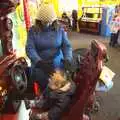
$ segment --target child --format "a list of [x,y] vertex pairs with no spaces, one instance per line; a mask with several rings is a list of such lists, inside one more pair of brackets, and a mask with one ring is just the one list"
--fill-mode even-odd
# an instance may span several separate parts
[[113,18],[111,24],[111,36],[109,45],[113,47],[118,43],[117,39],[118,40],[119,31],[120,27],[119,22],[120,24],[120,5],[117,5],[115,8],[115,14],[114,12]]
[[65,75],[65,74],[58,70],[50,77],[49,81],[48,86],[41,97],[37,100],[31,101],[26,100],[25,102],[26,106],[31,108],[34,107],[39,109],[43,108],[41,109],[46,109],[49,111],[41,113],[37,113],[31,112],[30,117],[31,120],[41,119],[54,120],[60,120],[61,117],[63,112],[68,108],[71,102],[72,98],[73,94],[74,95],[76,88],[76,87],[73,81],[67,80],[66,76]]

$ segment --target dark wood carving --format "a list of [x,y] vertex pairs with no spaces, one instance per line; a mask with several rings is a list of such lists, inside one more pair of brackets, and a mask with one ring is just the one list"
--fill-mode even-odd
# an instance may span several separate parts
[[[13,50],[12,42],[13,34],[12,32],[13,24],[11,19],[7,17],[9,13],[14,12],[16,8],[19,3],[19,1],[15,0],[0,0],[0,39],[2,50],[3,53],[1,57],[0,55],[0,113],[3,108],[6,100],[6,97],[10,91],[11,87],[11,78],[9,74],[9,70],[11,65],[17,60],[16,56]],[[1,120],[1,115],[0,118]]]

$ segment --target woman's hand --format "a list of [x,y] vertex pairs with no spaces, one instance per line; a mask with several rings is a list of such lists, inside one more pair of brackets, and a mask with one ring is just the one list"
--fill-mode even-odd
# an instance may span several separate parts
[[73,70],[73,61],[72,60],[68,60],[66,59],[61,61],[63,62],[65,71],[67,71],[72,72]]
[[40,68],[41,69],[46,73],[50,74],[54,72],[54,68],[52,60],[42,60],[38,61],[38,63],[36,64],[36,68]]

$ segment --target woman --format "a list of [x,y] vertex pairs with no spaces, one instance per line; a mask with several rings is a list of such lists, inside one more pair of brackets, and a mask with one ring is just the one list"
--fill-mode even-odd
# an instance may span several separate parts
[[68,28],[71,28],[71,21],[66,12],[63,12],[62,17],[63,22],[65,23]]
[[47,87],[49,74],[53,72],[56,68],[62,69],[63,68],[63,64],[60,60],[64,59],[70,62],[72,59],[72,48],[69,40],[68,39],[67,35],[64,31],[64,29],[59,26],[55,12],[52,5],[50,4],[42,4],[39,9],[38,12],[35,23],[30,29],[28,34],[26,46],[26,51],[27,55],[31,61],[32,67],[32,77],[39,82],[40,86],[42,89],[42,90]]
[[[119,23],[120,23],[120,5],[116,5],[116,7],[115,7],[115,12],[113,16],[113,19],[112,19],[114,22],[112,23],[113,24],[113,27],[114,29],[111,29],[111,31],[112,33],[111,33],[110,43],[108,44],[113,47],[118,43],[118,36],[119,36]],[[118,24],[117,26],[114,25]],[[115,23],[117,23],[115,24]],[[113,23],[114,23],[114,24]]]

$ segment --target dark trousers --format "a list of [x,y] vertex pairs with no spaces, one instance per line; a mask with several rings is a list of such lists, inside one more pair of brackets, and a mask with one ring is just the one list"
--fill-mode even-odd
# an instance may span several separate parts
[[73,20],[72,23],[72,30],[75,31],[77,30],[77,20]]
[[111,36],[109,45],[113,47],[117,44],[118,37],[119,31],[116,33],[111,33]]
[[32,77],[31,75],[32,82],[36,82],[40,85],[40,89],[43,91],[47,86],[48,82],[48,78],[49,78],[47,74],[42,71],[41,69],[36,68],[32,70]]

